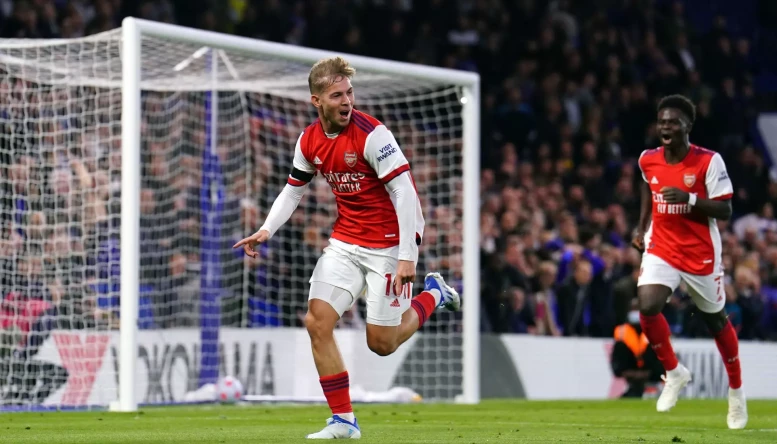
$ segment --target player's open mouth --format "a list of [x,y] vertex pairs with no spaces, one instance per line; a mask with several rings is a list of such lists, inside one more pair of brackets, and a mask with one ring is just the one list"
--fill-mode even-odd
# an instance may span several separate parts
[[662,136],[661,134],[661,140],[664,145],[667,145],[671,143],[672,141],[672,136],[667,134],[663,134]]
[[348,118],[350,114],[350,110],[348,111],[340,111],[340,116],[343,118]]

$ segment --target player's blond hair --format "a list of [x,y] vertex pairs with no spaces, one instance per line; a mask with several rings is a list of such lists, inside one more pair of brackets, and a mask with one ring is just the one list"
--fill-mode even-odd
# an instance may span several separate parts
[[330,86],[346,77],[350,79],[354,76],[355,70],[345,58],[339,56],[329,58],[320,60],[314,64],[310,71],[308,79],[309,88],[311,94],[320,94]]

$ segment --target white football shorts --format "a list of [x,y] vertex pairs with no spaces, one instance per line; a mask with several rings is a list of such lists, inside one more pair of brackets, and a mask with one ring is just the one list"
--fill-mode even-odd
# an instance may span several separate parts
[[659,257],[645,252],[642,258],[640,274],[638,281],[638,286],[657,284],[669,287],[673,292],[683,280],[686,284],[690,295],[694,302],[701,311],[707,313],[716,313],[723,309],[726,301],[723,279],[723,270],[704,276],[691,274],[678,270]]
[[411,306],[411,284],[406,285],[402,295],[395,295],[393,287],[394,275],[397,269],[399,246],[381,249],[367,248],[347,243],[331,238],[330,243],[324,250],[323,254],[319,259],[310,279],[311,284],[318,282],[347,290],[348,294],[333,293],[339,296],[332,301],[332,292],[322,292],[325,294],[314,294],[316,285],[312,285],[309,299],[319,299],[327,301],[341,316],[352,307],[358,297],[364,295],[367,309],[366,323],[382,326],[400,326],[402,314]]

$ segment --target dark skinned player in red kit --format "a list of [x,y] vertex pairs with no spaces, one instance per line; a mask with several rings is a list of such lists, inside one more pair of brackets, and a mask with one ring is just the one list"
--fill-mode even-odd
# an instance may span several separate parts
[[658,106],[657,127],[662,146],[644,151],[638,161],[644,181],[640,219],[633,245],[643,253],[638,288],[641,327],[666,371],[664,388],[657,402],[658,412],[668,412],[676,403],[681,391],[691,380],[691,372],[678,361],[670,341],[670,328],[661,311],[674,290],[684,281],[693,300],[714,337],[729,377],[729,408],[727,420],[729,429],[743,429],[748,419],[746,400],[742,386],[737,336],[724,310],[725,298],[721,252],[722,247],[716,219],[728,220],[732,213],[731,198],[734,190],[720,154],[689,143],[689,137],[695,118],[695,107],[687,97],[674,95],[663,98]]

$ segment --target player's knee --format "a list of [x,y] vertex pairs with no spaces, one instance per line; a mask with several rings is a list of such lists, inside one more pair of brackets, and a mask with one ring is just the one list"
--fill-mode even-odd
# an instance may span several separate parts
[[325,340],[333,337],[333,332],[336,324],[339,319],[339,315],[328,301],[318,299],[310,299],[308,307],[308,311],[305,316],[304,320],[306,328],[312,341]]
[[314,315],[311,311],[309,310],[304,319],[306,328],[308,332],[312,342],[323,340],[333,335],[333,327],[327,322]]
[[390,340],[386,338],[378,336],[368,336],[367,341],[368,347],[371,351],[380,356],[387,356],[393,353],[398,347],[395,341]]
[[640,314],[647,316],[655,316],[661,313],[662,309],[661,305],[655,303],[655,301],[640,299]]
[[727,321],[727,317],[724,309],[720,311],[715,313],[706,313],[702,312],[702,318],[704,319],[705,323],[712,334],[715,335],[721,331],[725,328]]
[[660,291],[654,290],[647,286],[638,288],[638,299],[640,314],[647,316],[654,316],[661,313],[668,297],[671,295],[671,291]]

